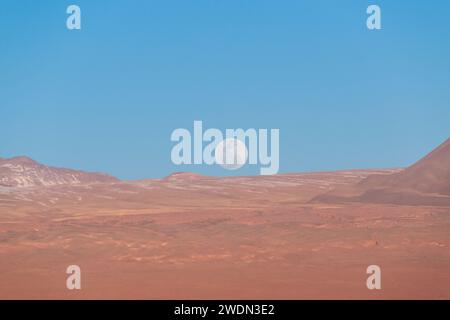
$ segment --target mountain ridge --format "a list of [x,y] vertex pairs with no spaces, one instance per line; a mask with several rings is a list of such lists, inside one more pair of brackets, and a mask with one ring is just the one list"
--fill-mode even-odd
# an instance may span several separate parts
[[385,175],[370,175],[353,186],[337,189],[316,197],[311,202],[361,202],[384,203],[411,205],[423,204],[424,205],[450,205],[450,138],[449,138],[425,156],[410,166],[396,173]]
[[118,179],[110,175],[103,173],[89,172],[43,165],[36,161],[26,156],[18,156],[10,158],[0,158],[0,186],[7,187],[34,187],[41,186],[70,185],[96,183],[103,183],[118,182]]

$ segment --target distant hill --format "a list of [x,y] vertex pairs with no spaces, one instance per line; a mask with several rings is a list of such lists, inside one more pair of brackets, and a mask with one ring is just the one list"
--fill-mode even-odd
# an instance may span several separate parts
[[400,189],[407,189],[425,193],[435,193],[445,195],[450,195],[450,138],[426,156],[411,166],[398,173],[386,176],[370,176],[361,182],[360,185],[365,188],[369,188],[386,187]]
[[450,138],[426,156],[411,166],[405,169],[395,173],[387,175],[371,175],[354,186],[340,189],[338,188],[332,191],[314,198],[312,202],[348,202],[346,201],[386,203],[416,205],[420,204],[425,205],[450,205]]
[[23,157],[5,158],[0,158],[0,186],[7,187],[30,187],[43,186],[66,185],[115,182],[119,180],[106,174],[98,173],[92,173],[62,168],[57,168],[43,165],[27,157]]

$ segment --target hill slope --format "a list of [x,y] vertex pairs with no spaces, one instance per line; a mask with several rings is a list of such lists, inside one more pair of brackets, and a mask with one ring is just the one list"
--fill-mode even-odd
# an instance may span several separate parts
[[27,157],[16,157],[8,159],[0,158],[0,186],[9,187],[30,187],[43,186],[66,185],[97,183],[106,183],[119,181],[116,178],[102,173],[90,173],[74,170],[62,168],[57,168],[43,165]]
[[402,204],[411,205],[450,205],[450,139],[447,140],[426,156],[411,166],[405,169],[395,173],[386,175],[371,175],[354,186],[339,188],[314,198],[311,202],[323,202],[327,203],[336,202],[361,202]]

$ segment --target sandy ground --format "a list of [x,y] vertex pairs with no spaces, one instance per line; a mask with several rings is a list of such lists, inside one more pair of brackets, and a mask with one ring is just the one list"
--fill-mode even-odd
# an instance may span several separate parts
[[[0,299],[450,299],[450,206],[419,206],[361,203],[312,203],[312,198],[337,186],[352,184],[367,176],[368,172],[343,172],[330,174],[285,175],[274,178],[234,178],[211,180],[181,177],[167,181],[106,184],[91,186],[4,190],[0,191]],[[82,268],[82,291],[66,290],[66,267],[75,264]],[[382,291],[369,291],[366,286],[366,267],[378,264],[382,269]]]

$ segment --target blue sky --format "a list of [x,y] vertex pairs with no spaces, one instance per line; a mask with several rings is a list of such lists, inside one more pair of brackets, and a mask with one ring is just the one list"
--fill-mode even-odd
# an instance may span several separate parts
[[[192,128],[194,120],[202,120],[206,128],[280,128],[280,172],[295,172],[407,166],[450,137],[450,1],[325,1],[321,0],[269,1],[228,0],[138,1],[45,1],[3,0],[0,7],[0,157],[26,155],[47,164],[91,171],[103,171],[125,179],[161,177],[176,171],[192,171],[212,175],[258,174],[258,167],[249,166],[233,173],[216,167],[197,166],[177,167],[170,160],[172,130],[178,128]],[[382,31],[369,31],[366,27],[366,7],[373,3],[380,5],[382,12]],[[82,31],[66,30],[66,7],[71,4],[80,5],[82,12]]]

